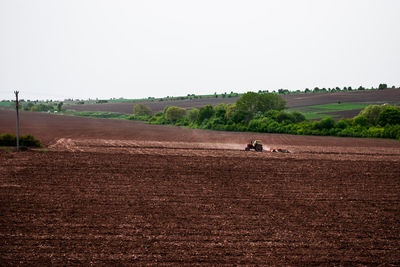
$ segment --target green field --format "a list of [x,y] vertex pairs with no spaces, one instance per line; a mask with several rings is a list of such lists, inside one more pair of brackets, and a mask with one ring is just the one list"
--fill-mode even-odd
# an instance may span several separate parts
[[10,107],[13,103],[14,102],[4,101],[0,101],[0,107]]
[[81,112],[76,112],[70,113],[71,115],[76,116],[98,118],[117,119],[128,119],[130,115],[118,113],[112,112],[107,112],[89,111],[79,111]]
[[307,119],[313,120],[314,119],[320,119],[330,117],[339,117],[336,115],[332,114],[328,114],[326,113],[340,111],[357,110],[362,109],[369,105],[370,104],[354,103],[334,103],[330,104],[320,105],[309,106],[294,108],[289,109],[288,111],[295,111],[303,113]]

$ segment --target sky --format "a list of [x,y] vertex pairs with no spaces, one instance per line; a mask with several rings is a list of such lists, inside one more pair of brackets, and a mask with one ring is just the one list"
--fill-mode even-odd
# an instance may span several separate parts
[[14,90],[19,90],[21,99],[49,99],[60,100],[68,98],[78,99],[138,98],[176,96],[191,94],[205,94],[284,89],[293,90],[318,87],[352,86],[377,87],[381,82],[400,87],[400,0],[241,0],[167,0],[123,0],[0,0],[0,99],[14,99]]

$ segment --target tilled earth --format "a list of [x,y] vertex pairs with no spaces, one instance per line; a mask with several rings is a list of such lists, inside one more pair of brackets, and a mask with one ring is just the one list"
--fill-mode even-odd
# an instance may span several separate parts
[[190,145],[165,142],[152,144],[111,140],[73,140],[61,139],[46,152],[32,151],[16,153],[0,152],[1,165],[0,170],[0,260],[5,265],[82,264],[226,264],[309,265],[359,265],[400,264],[400,193],[400,150],[395,150],[377,155],[367,148],[356,151],[337,149],[291,147],[295,150],[292,154],[245,152],[231,144],[230,148],[211,148],[209,144]]
[[[31,133],[48,145],[47,151],[33,150],[18,153],[0,149],[0,265],[142,265],[146,264],[181,265],[209,265],[236,264],[253,265],[400,265],[400,141],[387,140],[217,132],[151,125],[128,121],[92,119],[23,112],[21,116],[22,134]],[[10,112],[0,110],[0,132],[13,132],[15,125]],[[263,153],[242,151],[250,138],[262,139],[266,149]],[[269,147],[288,148],[292,153],[287,154],[267,152]]]

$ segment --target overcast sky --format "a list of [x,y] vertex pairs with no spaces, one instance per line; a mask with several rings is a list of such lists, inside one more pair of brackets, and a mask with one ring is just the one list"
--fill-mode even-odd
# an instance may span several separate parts
[[52,0],[0,0],[0,99],[12,99],[14,90],[20,90],[20,98],[29,99],[99,98],[123,97],[128,98],[156,97],[214,93],[271,90],[282,88],[293,90],[318,87],[353,86],[377,86],[382,82],[400,87],[400,0],[253,0],[244,1],[226,0],[145,0],[141,1],[71,0],[60,1]]

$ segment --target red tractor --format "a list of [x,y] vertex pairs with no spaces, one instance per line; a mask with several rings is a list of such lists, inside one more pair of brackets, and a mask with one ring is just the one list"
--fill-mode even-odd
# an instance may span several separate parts
[[260,140],[252,140],[248,145],[247,143],[247,148],[246,146],[245,151],[251,151],[249,150],[253,149],[258,152],[262,152],[263,148],[262,143]]

